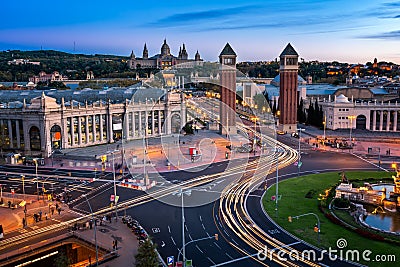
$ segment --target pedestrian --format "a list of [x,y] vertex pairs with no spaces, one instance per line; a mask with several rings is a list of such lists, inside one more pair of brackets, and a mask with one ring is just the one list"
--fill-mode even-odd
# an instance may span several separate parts
[[115,243],[115,248],[117,251],[118,247],[118,240],[116,238]]
[[42,211],[40,209],[39,214],[39,221],[43,220],[42,219]]
[[89,262],[89,266],[91,266],[91,255],[89,254],[88,258]]
[[57,202],[56,205],[56,210],[58,210],[59,206]]
[[46,211],[45,213],[45,218],[46,222],[48,220],[48,216]]
[[61,210],[60,206],[57,210],[59,215],[60,215],[61,211]]
[[113,240],[112,247],[114,251],[115,249],[115,240]]
[[23,227],[27,226],[26,225],[26,221],[24,217],[22,220]]
[[51,215],[54,215],[54,211],[55,209],[53,205],[51,208]]

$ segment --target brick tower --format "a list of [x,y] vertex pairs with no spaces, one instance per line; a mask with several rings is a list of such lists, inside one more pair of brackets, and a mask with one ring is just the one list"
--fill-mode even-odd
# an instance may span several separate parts
[[290,43],[289,43],[280,55],[280,85],[279,108],[280,113],[279,118],[279,129],[286,132],[292,132],[297,131],[297,112],[298,100],[297,96],[298,82],[298,58],[299,56]]
[[222,51],[219,56],[221,66],[220,73],[221,98],[220,109],[220,134],[225,135],[231,135],[237,133],[236,126],[236,61],[237,55],[228,43],[227,43]]

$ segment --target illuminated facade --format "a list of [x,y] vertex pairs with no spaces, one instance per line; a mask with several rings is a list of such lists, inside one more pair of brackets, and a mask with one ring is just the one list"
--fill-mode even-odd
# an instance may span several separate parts
[[[164,89],[143,89],[143,93],[137,91],[131,100],[118,101],[102,100],[81,103],[74,100],[65,103],[63,97],[58,104],[56,98],[43,95],[31,99],[31,104],[22,103],[13,107],[10,103],[0,109],[0,138],[4,139],[3,151],[10,151],[22,153],[26,155],[40,155],[47,158],[54,150],[89,146],[110,143],[123,139],[128,140],[145,137],[153,137],[180,132],[186,121],[186,109],[184,100],[180,93],[171,92],[165,93]],[[147,91],[152,91],[152,99],[146,97]]]
[[133,52],[131,53],[129,62],[128,63],[131,69],[147,68],[160,69],[165,69],[170,68],[176,65],[183,64],[188,66],[186,67],[192,67],[201,64],[202,60],[198,51],[196,53],[194,59],[189,59],[188,54],[185,47],[185,44],[181,47],[178,56],[175,56],[171,54],[170,48],[165,39],[161,49],[161,53],[153,56],[149,58],[147,46],[145,43],[141,59],[137,58]]

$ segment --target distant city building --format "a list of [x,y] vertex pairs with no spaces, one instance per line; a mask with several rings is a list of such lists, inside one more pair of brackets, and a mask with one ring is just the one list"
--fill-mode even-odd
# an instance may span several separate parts
[[149,68],[160,69],[164,69],[169,68],[173,66],[185,63],[184,66],[189,68],[201,64],[202,60],[198,51],[196,53],[194,59],[189,59],[188,54],[186,50],[185,44],[179,48],[179,53],[177,57],[171,54],[170,48],[165,39],[163,44],[161,48],[161,53],[153,56],[149,58],[149,53],[147,48],[147,44],[145,43],[143,51],[141,58],[135,56],[134,52],[131,53],[128,63],[131,69]]
[[53,73],[49,74],[43,71],[41,71],[38,76],[34,76],[29,78],[29,82],[34,82],[32,83],[36,84],[39,82],[46,83],[56,81],[64,81],[69,79],[65,76],[61,75],[58,71],[54,71]]
[[80,91],[66,90],[58,91],[53,89],[44,94],[31,98],[29,105],[24,99],[38,94],[34,91],[7,91],[7,94],[0,94],[0,138],[5,141],[2,151],[11,151],[29,155],[48,157],[56,149],[64,149],[90,146],[100,144],[112,143],[122,139],[126,140],[137,139],[144,137],[154,137],[167,134],[179,133],[186,122],[186,107],[181,92],[168,92],[163,89],[157,89],[149,88],[141,89],[123,88],[125,89],[95,90],[86,89]]
[[40,65],[40,62],[35,62],[25,59],[14,59],[11,61],[7,61],[8,65],[24,65],[28,64],[33,65]]

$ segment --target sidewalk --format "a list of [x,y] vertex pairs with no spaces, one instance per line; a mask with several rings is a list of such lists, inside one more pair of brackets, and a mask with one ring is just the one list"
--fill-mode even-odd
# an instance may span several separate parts
[[[101,266],[107,267],[112,266],[134,266],[135,260],[135,256],[137,252],[139,244],[136,236],[130,229],[127,225],[122,223],[121,218],[116,221],[112,219],[111,223],[108,222],[101,225],[97,225],[96,229],[96,233],[97,245],[102,248],[113,252],[113,242],[117,240],[117,250],[118,257],[115,258],[98,265]],[[79,237],[95,245],[94,230],[94,226],[92,229],[88,229],[75,231],[75,236]],[[91,257],[92,265],[95,264],[95,257]]]
[[[0,205],[0,223],[3,227],[4,233],[4,238],[8,238],[37,228],[49,225],[77,217],[77,214],[69,209],[67,205],[60,202],[43,200],[41,195],[39,201],[36,195],[25,195],[26,207],[26,218],[27,223],[25,227],[23,227],[23,220],[25,216],[24,212],[25,208],[18,205],[25,197],[21,194],[17,195],[14,200],[16,207],[14,208],[8,208],[7,202],[10,200],[12,202],[12,198],[6,196],[7,194],[3,192],[3,199],[5,204]],[[41,220],[35,223],[34,214],[39,215],[40,211],[42,214]],[[56,206],[61,208],[60,214],[56,211]]]

